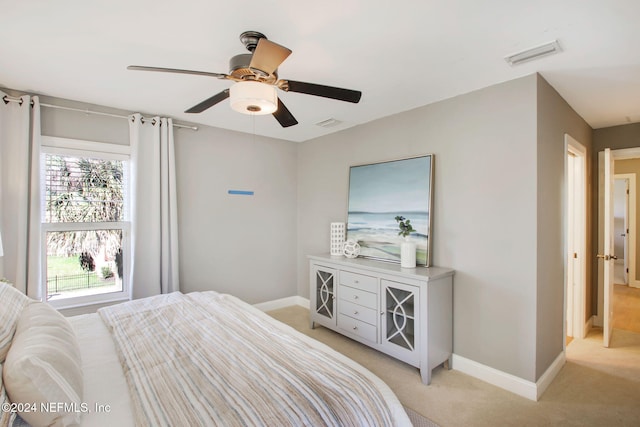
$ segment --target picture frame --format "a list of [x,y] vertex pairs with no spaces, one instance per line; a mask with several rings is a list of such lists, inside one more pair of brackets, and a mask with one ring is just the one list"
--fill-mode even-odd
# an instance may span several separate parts
[[358,241],[361,249],[359,256],[389,262],[400,262],[400,246],[404,238],[399,235],[399,227],[395,216],[401,216],[409,220],[415,231],[406,238],[416,244],[416,265],[429,266],[431,258],[431,233],[433,196],[434,154],[427,154],[418,156],[387,161],[351,166],[349,173],[349,189],[346,239]]

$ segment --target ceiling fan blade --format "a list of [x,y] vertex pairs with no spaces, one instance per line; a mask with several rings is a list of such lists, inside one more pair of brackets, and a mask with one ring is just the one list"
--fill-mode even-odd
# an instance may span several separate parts
[[282,127],[289,127],[298,124],[297,120],[295,118],[288,109],[282,102],[278,97],[278,107],[276,111],[271,114],[275,117]]
[[209,98],[185,111],[185,113],[200,113],[207,109],[228,98],[229,96],[229,89],[226,89]]
[[260,71],[268,75],[272,74],[278,67],[292,52],[291,50],[287,48],[270,41],[265,38],[260,38],[253,54],[249,66],[251,69]]
[[362,93],[358,91],[334,87],[290,80],[284,80],[282,85],[278,85],[284,90],[290,92],[295,92],[313,95],[328,98],[354,103],[358,103],[360,101]]
[[131,65],[126,68],[129,70],[148,71],[173,73],[186,74],[199,75],[213,77],[221,79],[225,79],[229,77],[227,74],[207,72],[190,70],[175,69],[171,68],[154,67],[144,66]]

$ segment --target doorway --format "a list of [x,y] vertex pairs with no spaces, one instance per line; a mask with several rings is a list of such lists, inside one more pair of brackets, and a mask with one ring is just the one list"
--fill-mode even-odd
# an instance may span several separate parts
[[[613,221],[614,229],[612,258],[617,261],[624,260],[622,264],[614,264],[614,272],[616,267],[623,270],[613,275],[613,281],[610,291],[610,310],[605,309],[604,303],[608,293],[605,289],[603,272],[600,261],[598,264],[598,302],[597,315],[594,319],[594,325],[603,326],[609,315],[609,322],[612,328],[619,329],[627,329],[636,323],[635,317],[640,317],[640,288],[640,280],[637,276],[640,271],[636,257],[638,240],[636,224],[637,198],[636,179],[640,171],[640,148],[611,150],[611,156],[614,162],[613,209]],[[598,253],[603,253],[604,243],[603,234],[604,224],[603,205],[599,202],[598,239]],[[599,174],[599,189],[601,203],[604,189],[602,182],[602,170]],[[619,185],[618,196],[616,199],[615,185]],[[628,187],[628,200],[624,197]],[[625,234],[625,240],[621,239],[621,234]],[[620,223],[624,223],[626,214],[626,227]],[[599,168],[604,167],[601,161]]]
[[565,347],[574,338],[584,338],[586,331],[585,323],[586,313],[586,242],[587,228],[586,214],[587,210],[586,183],[586,148],[580,143],[569,135],[565,134],[566,159],[565,164],[566,190],[565,188],[566,214],[565,233],[566,245],[565,304]]

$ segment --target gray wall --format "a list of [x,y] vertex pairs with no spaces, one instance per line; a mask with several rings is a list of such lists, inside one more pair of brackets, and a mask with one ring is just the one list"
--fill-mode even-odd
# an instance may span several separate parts
[[[177,132],[176,145],[179,215],[181,284],[183,292],[211,289],[235,295],[250,303],[258,303],[296,295],[296,271],[297,143],[258,137],[253,141],[254,136],[203,126],[198,132],[183,130]],[[253,190],[254,196],[227,195],[227,190]]]
[[454,268],[454,353],[530,381],[536,381],[563,350],[564,249],[564,134],[568,133],[591,150],[591,129],[542,77],[532,75],[390,117],[302,144],[299,156],[299,219],[298,294],[309,296],[307,253],[327,252],[329,243],[328,227],[331,221],[346,220],[348,169],[350,165],[427,153],[435,153],[435,179],[433,263]]
[[435,154],[433,233],[433,264],[454,268],[454,352],[459,355],[530,381],[536,381],[537,215],[537,134],[536,117],[537,77],[532,75],[359,126],[300,145],[298,167],[298,295],[309,296],[307,254],[329,252],[329,222],[345,220],[347,209],[348,169],[351,165],[429,153]]
[[[203,126],[197,131],[175,128],[175,141],[180,247],[180,281],[183,292],[213,290],[232,294],[252,304],[296,295],[296,274],[297,144]],[[122,144],[129,144],[129,128],[126,119],[101,116],[42,107],[42,133],[46,135]],[[41,102],[124,115],[128,112],[61,99],[41,97]],[[254,190],[255,196],[231,196],[226,193],[228,189]]]
[[[41,107],[41,131],[43,135],[102,142],[124,145],[129,145],[129,126],[127,120],[121,118],[84,113],[47,107]],[[40,103],[101,112],[127,116],[128,112],[56,98],[40,96]]]
[[[563,349],[564,300],[565,268],[566,258],[564,253],[566,232],[564,211],[566,194],[565,167],[566,152],[565,143],[565,134],[569,134],[587,148],[587,160],[592,154],[592,129],[542,77],[538,76],[537,123],[538,146],[537,157],[537,272],[536,299],[537,303],[536,316],[536,379],[542,375]],[[588,235],[586,254],[592,253],[592,240]],[[587,268],[586,284],[591,283],[591,264]],[[587,215],[587,230],[590,229],[591,215]],[[587,296],[592,288],[588,284]],[[588,181],[592,170],[588,169]],[[591,315],[587,314],[585,321]]]
[[640,123],[631,124],[604,128],[594,130],[593,135],[593,140],[595,155],[595,161],[597,166],[597,152],[602,151],[606,148],[616,149],[633,148],[640,147]]

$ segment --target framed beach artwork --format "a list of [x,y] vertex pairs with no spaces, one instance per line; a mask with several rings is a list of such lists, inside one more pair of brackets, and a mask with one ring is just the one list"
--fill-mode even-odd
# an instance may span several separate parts
[[416,265],[430,266],[432,192],[434,155],[424,155],[416,157],[355,166],[350,167],[347,229],[346,238],[356,240],[361,246],[360,256],[391,262],[400,262],[400,244],[404,239],[397,234],[400,230],[394,217],[401,216],[410,220],[415,231],[407,238],[417,244]]

